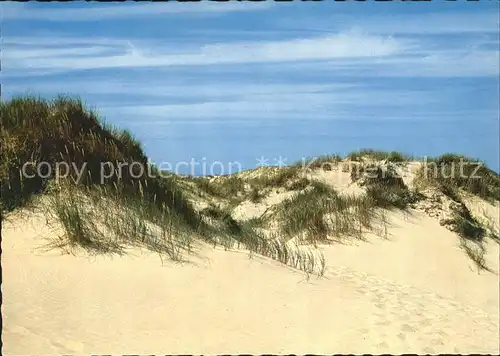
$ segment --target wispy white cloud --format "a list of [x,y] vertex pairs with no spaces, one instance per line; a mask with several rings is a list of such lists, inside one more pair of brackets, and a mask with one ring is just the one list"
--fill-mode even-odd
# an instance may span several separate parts
[[347,58],[377,57],[393,55],[402,52],[405,48],[405,44],[392,38],[348,33],[311,38],[276,41],[260,41],[236,43],[227,43],[193,46],[180,53],[168,54],[169,48],[143,48],[139,45],[130,43],[111,54],[104,53],[105,49],[97,46],[88,45],[79,50],[82,55],[87,49],[89,56],[76,58],[65,56],[67,49],[51,49],[44,46],[34,46],[28,49],[10,49],[14,44],[7,46],[4,53],[5,67],[7,71],[12,70],[29,68],[34,69],[73,70],[104,68],[146,67],[193,66],[220,64],[232,64],[307,61]]
[[[93,46],[125,46],[131,40],[124,38],[126,39],[111,37],[106,38],[93,36],[85,37],[80,37],[70,36],[61,33],[48,32],[35,36],[3,36],[2,41],[3,45],[15,48],[16,47],[40,48],[49,47],[64,48],[70,46],[86,46],[84,45]],[[148,43],[147,39],[142,39],[143,43]]]
[[395,16],[375,14],[367,14],[363,16],[351,16],[340,13],[311,18],[304,16],[299,19],[293,18],[280,18],[272,24],[284,31],[290,30],[301,31],[307,33],[330,32],[348,28],[353,28],[363,31],[369,31],[374,34],[385,35],[433,35],[437,34],[444,35],[448,34],[479,33],[483,32],[498,33],[500,22],[498,14],[498,4],[497,11],[469,12],[447,12],[421,13],[417,14],[405,13]]
[[[139,83],[125,83],[75,82],[70,85],[58,82],[51,84],[43,84],[27,87],[35,94],[41,92],[48,96],[63,93],[78,95],[99,107],[99,112],[116,120],[126,120],[141,117],[140,125],[165,125],[171,122],[187,121],[185,122],[202,121],[207,123],[216,121],[231,122],[252,121],[265,118],[269,120],[308,119],[308,120],[344,118],[352,114],[353,110],[389,108],[398,109],[411,107],[414,112],[436,104],[443,100],[443,90],[436,91],[414,90],[397,90],[369,88],[360,84],[331,84],[327,85],[299,83],[280,84],[276,83],[251,84],[245,83],[212,83],[193,85],[164,85],[157,83],[149,83],[138,92]],[[4,89],[11,93],[24,94],[26,86],[8,86]],[[118,100],[108,97],[109,94],[136,95],[132,102],[123,98]],[[140,102],[145,96],[151,104],[146,105]]]
[[[252,101],[218,102],[185,105],[181,104],[169,105],[119,106],[99,107],[99,111],[105,118],[112,118],[113,121],[148,130],[174,124],[183,124],[190,125],[194,124],[227,123],[254,123],[265,122],[277,124],[297,120],[314,124],[316,120],[363,122],[381,122],[394,121],[417,122],[431,126],[437,123],[448,122],[458,123],[472,120],[472,118],[479,123],[498,123],[498,110],[472,110],[428,109],[422,108],[422,105],[413,107],[400,105],[395,108],[390,106],[386,107],[380,106],[377,111],[365,110],[359,105],[359,101],[349,106],[325,106],[305,105],[295,97],[295,102],[270,101],[257,104]],[[413,93],[413,100],[412,105],[421,98]],[[394,95],[392,103],[400,96],[400,92]],[[299,99],[309,100],[310,96]]]
[[[357,110],[369,108],[402,109],[407,110],[410,106],[415,112],[431,105],[436,105],[443,100],[443,95],[438,101],[437,92],[412,90],[383,90],[367,89],[360,86],[347,89],[338,88],[325,92],[309,92],[300,85],[290,84],[288,89],[282,92],[266,93],[260,90],[245,91],[245,85],[241,94],[221,95],[217,100],[197,95],[197,90],[193,87],[197,101],[193,103],[184,103],[162,104],[160,100],[156,105],[126,104],[107,106],[101,106],[102,113],[112,113],[116,117],[139,117],[148,118],[140,121],[145,124],[183,120],[224,120],[231,122],[235,120],[276,119],[284,120],[291,119],[333,119],[337,116],[347,117]],[[285,87],[270,85],[276,89]]]
[[109,95],[119,94],[126,95],[139,95],[158,98],[176,97],[205,99],[207,98],[255,95],[269,96],[280,95],[322,93],[351,90],[360,86],[353,84],[324,84],[290,83],[285,84],[271,83],[256,84],[241,82],[225,82],[221,81],[199,82],[188,84],[166,84],[157,78],[148,81],[148,85],[143,87],[139,94],[137,88],[145,83],[143,81],[111,80],[104,81],[100,80],[62,81],[38,81],[31,84],[11,84],[7,86],[8,91],[21,93],[26,90],[51,94],[63,93],[76,94]]
[[89,46],[85,47],[63,48],[47,48],[42,51],[38,49],[27,48],[25,49],[8,49],[3,57],[5,60],[15,60],[19,59],[28,60],[35,58],[35,59],[39,58],[42,53],[44,58],[79,57],[86,56],[84,57],[89,57],[97,55],[102,55],[106,53],[113,54],[112,48],[104,46]]
[[53,38],[40,39],[40,43],[36,44],[25,38],[12,38],[5,41],[3,56],[3,77],[28,76],[43,73],[57,73],[77,70],[121,68],[168,68],[176,66],[202,66],[232,64],[281,64],[274,67],[278,72],[293,71],[299,69],[313,71],[321,70],[338,72],[339,76],[374,76],[447,77],[499,76],[499,49],[489,46],[484,46],[485,38],[478,38],[477,42],[461,47],[455,45],[447,49],[446,44],[439,46],[427,39],[407,38],[403,39],[385,36],[376,36],[354,31],[326,36],[276,41],[258,41],[212,44],[169,44],[121,39],[62,38],[58,41]]
[[[411,53],[404,55],[385,58],[379,58],[368,61],[359,61],[354,65],[345,64],[342,73],[349,76],[371,76],[394,77],[457,77],[461,78],[470,77],[499,77],[500,73],[500,51],[496,50],[488,50],[438,51],[430,50],[427,52]],[[335,62],[324,62],[317,65],[306,63],[297,64],[296,69],[306,70],[311,69],[333,72],[337,72],[339,68],[339,63]]]
[[[207,122],[220,121],[230,122],[241,121],[253,121],[258,119],[281,120],[308,118],[308,120],[346,118],[357,110],[367,111],[384,109],[401,110],[410,108],[414,112],[443,103],[444,99],[454,95],[441,87],[434,90],[383,89],[360,83],[319,84],[303,82],[278,83],[274,82],[250,83],[243,81],[216,81],[181,84],[174,85],[162,83],[161,78],[156,78],[144,86],[144,81],[122,81],[82,80],[70,82],[59,81],[51,82],[40,82],[30,85],[7,85],[4,89],[10,93],[24,94],[26,89],[33,94],[42,93],[50,96],[60,93],[79,95],[85,100],[99,107],[99,112],[116,120],[126,120],[141,117],[141,125],[167,124],[169,122],[190,121],[203,121]],[[149,105],[142,102],[146,97]],[[129,95],[120,99],[120,95]]]
[[135,2],[126,4],[118,4],[102,6],[75,4],[66,4],[65,7],[55,7],[54,4],[47,4],[43,8],[31,6],[30,4],[18,3],[2,3],[1,8],[3,20],[39,20],[61,22],[88,21],[96,21],[131,18],[159,17],[171,14],[176,16],[183,15],[210,14],[243,11],[253,11],[266,9],[274,5],[270,2],[263,2],[255,3],[241,2],[219,3],[215,2],[185,3],[172,2],[164,3],[150,3],[142,4]]
[[[220,107],[224,114],[231,116],[231,111],[240,110],[246,112],[255,110],[266,111],[273,116],[277,112],[295,110],[303,111],[306,106],[315,110],[349,105],[359,107],[401,107],[410,105],[414,107],[439,103],[436,94],[447,95],[454,94],[443,87],[436,90],[400,90],[375,87],[359,82],[321,84],[313,82],[278,82],[266,80],[256,83],[246,80],[227,80],[193,81],[185,83],[165,84],[169,82],[159,76],[148,80],[146,86],[143,79],[130,80],[102,79],[66,81],[62,80],[34,82],[30,84],[22,83],[6,85],[4,89],[13,94],[40,93],[52,96],[60,93],[91,98],[93,102],[98,102],[100,107],[115,105],[117,97],[136,98],[133,102],[124,103],[121,99],[119,107],[113,108],[118,112],[127,112],[131,110],[146,110],[143,114],[162,115],[162,110],[174,110],[176,115],[191,117],[195,111],[206,111],[212,107]],[[146,98],[152,105],[139,104]]]
[[412,77],[416,76],[439,77],[480,77],[485,76],[498,77],[500,74],[500,59],[498,50],[476,50],[478,51],[437,52],[418,58],[407,58],[403,60],[382,62],[384,75],[391,76],[405,76]]

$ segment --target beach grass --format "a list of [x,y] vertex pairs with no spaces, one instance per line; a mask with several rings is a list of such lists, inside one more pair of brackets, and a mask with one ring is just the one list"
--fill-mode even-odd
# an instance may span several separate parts
[[[344,158],[336,154],[311,158],[283,167],[271,167],[260,174],[239,174],[215,177],[181,177],[173,173],[160,171],[149,163],[140,143],[131,132],[109,125],[94,111],[88,109],[80,99],[60,96],[51,101],[26,95],[0,103],[2,152],[0,167],[2,217],[9,212],[27,205],[34,197],[44,193],[48,196],[48,214],[58,221],[64,233],[56,243],[81,248],[93,253],[122,253],[127,245],[144,247],[172,260],[183,261],[186,254],[193,253],[193,245],[199,241],[226,248],[242,248],[309,273],[324,273],[325,263],[321,253],[312,248],[305,248],[302,242],[316,244],[346,237],[362,238],[364,232],[375,231],[378,222],[387,235],[385,211],[393,209],[406,210],[424,198],[420,190],[433,186],[457,204],[449,223],[462,239],[480,244],[489,231],[467,208],[461,199],[461,191],[492,201],[500,201],[500,177],[480,161],[462,155],[448,154],[428,159],[416,174],[415,187],[408,188],[396,169],[413,158],[403,153],[364,149],[350,153]],[[336,166],[347,161],[354,165],[349,167],[352,183],[365,189],[362,195],[344,195],[329,185],[309,177],[305,174],[314,170],[332,171]],[[271,191],[293,195],[267,208],[261,216],[242,221],[233,218],[231,209],[248,200],[256,205],[264,204]],[[480,249],[473,249],[463,243],[469,256],[481,265]],[[207,203],[208,207],[200,210],[194,207],[193,195]],[[277,232],[263,233],[263,228],[277,222]],[[59,176],[63,162],[69,169],[64,176]]]

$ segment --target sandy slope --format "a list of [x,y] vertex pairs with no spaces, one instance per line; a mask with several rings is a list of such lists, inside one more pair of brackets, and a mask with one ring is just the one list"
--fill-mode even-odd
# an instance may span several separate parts
[[[65,255],[58,251],[44,252],[35,248],[46,242],[39,235],[49,234],[43,218],[15,218],[4,226],[2,243],[4,343],[3,355],[50,354],[89,354],[232,353],[447,353],[499,353],[499,305],[498,274],[477,272],[458,245],[457,237],[429,217],[416,213],[408,217],[393,213],[387,240],[370,235],[367,242],[324,247],[328,268],[326,278],[306,280],[303,274],[261,258],[249,259],[247,254],[202,248],[199,257],[193,257],[193,263],[181,265],[169,263],[162,265],[157,255],[133,250],[125,257],[90,257]],[[487,258],[491,268],[498,273],[498,244],[489,244]]]

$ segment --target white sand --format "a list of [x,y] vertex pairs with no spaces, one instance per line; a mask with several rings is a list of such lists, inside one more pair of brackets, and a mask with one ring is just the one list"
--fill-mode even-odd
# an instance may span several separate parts
[[200,253],[203,258],[193,258],[193,263],[181,265],[169,262],[162,266],[158,255],[134,251],[123,257],[86,257],[61,254],[59,250],[43,252],[34,248],[46,242],[37,234],[49,234],[43,218],[24,221],[17,217],[4,226],[2,246],[3,286],[3,355],[52,354],[93,354],[252,353],[494,353],[499,353],[499,335],[498,244],[488,244],[488,263],[496,273],[478,272],[462,250],[458,248],[458,238],[429,217],[416,213],[407,219],[401,214],[392,214],[387,240],[372,236],[368,241],[347,245],[333,245],[324,248],[328,269],[325,278],[306,280],[303,274],[263,258],[248,259],[248,254],[203,248]]

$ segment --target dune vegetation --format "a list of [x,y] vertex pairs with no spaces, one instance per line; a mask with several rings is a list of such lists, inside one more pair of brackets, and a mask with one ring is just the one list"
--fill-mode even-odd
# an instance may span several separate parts
[[[187,197],[179,177],[172,175],[166,177],[148,164],[147,159],[140,145],[129,132],[120,130],[102,122],[95,113],[85,108],[80,100],[62,97],[51,101],[30,97],[21,97],[1,104],[2,122],[1,134],[2,146],[2,162],[0,167],[2,206],[2,215],[32,202],[34,198],[44,192],[48,202],[46,214],[55,217],[65,232],[55,244],[59,246],[67,245],[81,247],[96,253],[119,252],[128,244],[144,246],[176,260],[182,260],[182,252],[191,252],[194,241],[203,241],[229,248],[239,244],[251,251],[277,260],[312,273],[321,268],[315,265],[322,259],[306,249],[297,249],[278,239],[269,239],[249,228],[240,225],[217,207],[197,211]],[[110,174],[103,181],[100,167],[110,161],[116,167],[133,167]],[[64,161],[71,167],[77,167],[66,177],[54,177],[57,165]],[[45,171],[36,172],[33,165],[26,166],[22,173],[24,162],[46,162]],[[149,168],[153,174],[141,174],[132,169]],[[232,194],[230,190],[221,190],[220,194]],[[84,174],[76,174],[83,167]]]
[[[218,177],[191,177],[162,172],[150,165],[140,144],[131,133],[106,124],[95,112],[86,108],[80,100],[61,96],[53,100],[30,97],[18,97],[1,104],[1,124],[2,157],[0,168],[2,216],[22,207],[36,206],[61,227],[62,233],[51,244],[58,247],[83,248],[92,253],[122,253],[127,245],[143,246],[173,260],[181,261],[186,253],[194,253],[196,244],[202,242],[227,248],[242,248],[310,273],[324,274],[325,265],[324,256],[314,247],[319,243],[329,243],[344,238],[362,238],[366,231],[384,234],[385,211],[392,209],[407,210],[415,208],[429,200],[429,190],[437,192],[450,201],[449,215],[440,222],[454,231],[464,240],[474,242],[478,248],[474,249],[464,242],[466,253],[481,265],[481,241],[488,236],[498,240],[498,232],[474,216],[464,202],[464,193],[490,201],[500,201],[500,176],[479,161],[465,156],[449,154],[430,159],[419,168],[411,185],[402,178],[401,171],[416,158],[396,152],[387,152],[364,149],[344,156],[332,155],[314,158],[285,167],[270,167]],[[313,173],[320,171],[328,172],[336,169],[348,174],[352,184],[362,190],[363,194],[345,194],[332,185],[314,178]],[[243,203],[262,205],[278,195],[284,198],[267,205],[258,216],[236,219],[233,211]],[[66,177],[58,176],[62,161],[70,168]],[[467,162],[465,170],[457,171],[458,162]],[[103,180],[103,167],[113,167],[113,172],[107,171]],[[45,163],[38,172],[35,163]],[[145,167],[151,174],[140,174]]]

